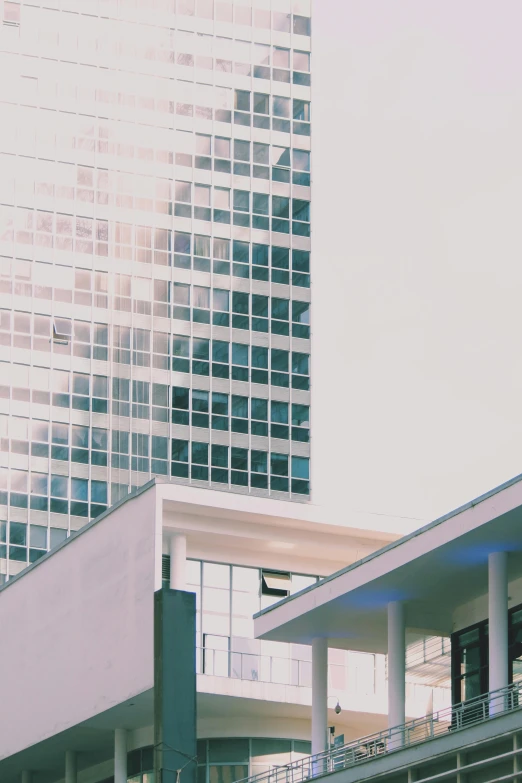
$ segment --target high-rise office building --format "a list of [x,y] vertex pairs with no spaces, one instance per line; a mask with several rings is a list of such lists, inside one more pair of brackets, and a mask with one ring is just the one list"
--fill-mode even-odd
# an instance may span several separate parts
[[30,0],[0,2],[0,101],[2,120],[0,131],[0,581],[19,570],[128,492],[158,474],[200,486],[303,501],[309,498],[310,263],[310,0]]

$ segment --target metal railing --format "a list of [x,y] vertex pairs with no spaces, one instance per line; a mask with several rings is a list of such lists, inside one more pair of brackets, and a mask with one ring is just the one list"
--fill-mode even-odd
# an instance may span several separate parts
[[393,728],[382,731],[291,763],[245,779],[237,783],[300,783],[321,775],[332,773],[413,745],[479,724],[499,715],[522,708],[522,680],[502,689],[489,693]]
[[244,680],[275,684],[305,687],[311,687],[311,661],[215,649],[197,647],[197,669],[198,673]]
[[[209,675],[274,684],[312,688],[312,664],[310,660],[273,656],[203,647],[197,647],[197,672]],[[376,691],[374,671],[371,676],[352,676],[348,681],[349,666],[332,663],[328,665],[330,687],[332,691],[338,692],[350,687],[350,693],[362,696],[373,695]]]
[[417,681],[422,684],[449,688],[451,681],[451,640],[446,637],[425,637],[419,641],[408,646],[406,652],[406,671],[410,681]]

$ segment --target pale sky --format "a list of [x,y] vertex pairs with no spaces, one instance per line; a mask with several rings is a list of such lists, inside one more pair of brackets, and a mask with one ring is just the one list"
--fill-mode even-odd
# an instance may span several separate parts
[[323,521],[407,532],[470,500],[522,472],[522,374],[521,370],[522,218],[522,2],[512,0],[315,0],[313,51],[313,337],[313,502],[320,505]]

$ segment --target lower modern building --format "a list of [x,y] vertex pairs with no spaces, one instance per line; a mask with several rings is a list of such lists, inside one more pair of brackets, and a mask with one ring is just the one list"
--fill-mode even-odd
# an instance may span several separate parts
[[[197,783],[229,783],[307,759],[311,752],[314,659],[309,640],[255,639],[253,615],[286,599],[291,607],[322,585],[335,584],[323,579],[354,562],[366,563],[376,549],[395,543],[392,535],[332,526],[314,520],[315,508],[282,500],[257,498],[254,512],[248,497],[154,480],[119,502],[0,588],[2,707],[0,711],[0,783],[101,783],[106,781],[152,783],[154,734],[154,602],[164,585],[196,596]],[[330,739],[337,744],[387,728],[386,645],[366,650],[350,641],[356,630],[347,614],[344,630],[346,645],[330,644],[324,708]],[[427,637],[424,631],[408,635],[406,717],[420,719],[432,710],[449,705],[449,641]],[[287,611],[285,604],[273,612]],[[169,658],[165,666],[177,664]]]
[[[257,614],[254,629],[258,639],[312,646],[312,756],[287,767],[284,774],[294,783],[327,773],[342,783],[369,779],[397,783],[426,780],[432,783],[486,783],[522,780],[522,477],[518,477],[450,514],[308,588]],[[327,742],[329,717],[327,713],[327,648],[387,655],[388,723],[386,729],[330,749]],[[425,716],[412,720],[407,717],[406,682],[406,639],[413,630],[451,638],[451,704],[443,709],[432,708]]]

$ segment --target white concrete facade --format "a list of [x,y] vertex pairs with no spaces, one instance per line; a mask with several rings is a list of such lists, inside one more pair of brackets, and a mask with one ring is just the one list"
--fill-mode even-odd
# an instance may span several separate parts
[[[3,704],[31,703],[31,708],[21,721],[13,721],[10,709],[0,715],[0,757],[9,756],[85,721],[153,687],[153,603],[155,560],[155,495],[144,492],[133,498],[131,514],[128,503],[122,502],[99,523],[91,524],[85,532],[67,542],[21,577],[6,585],[0,593],[0,627],[11,630],[0,650],[0,665],[7,671],[18,671],[21,677],[6,677]],[[45,662],[45,677],[37,661]]]
[[[187,585],[187,565],[196,558],[217,563],[325,575],[335,570],[343,559],[352,560],[390,541],[390,535],[336,528],[314,521],[308,507],[260,498],[253,509],[250,498],[154,481],[124,500],[0,589],[0,622],[3,628],[17,627],[0,648],[0,665],[19,674],[7,688],[0,720],[0,781],[18,783],[24,756],[30,757],[34,782],[96,783],[112,775],[123,782],[126,751],[153,744],[153,594],[162,585],[162,557],[170,554],[169,585],[179,589]],[[312,685],[297,684],[208,673],[202,669],[198,675],[198,736],[208,738],[237,737],[267,737],[311,740]],[[321,735],[326,741],[326,726],[335,724],[337,732],[354,737],[385,726],[384,658],[378,658],[374,693],[354,692],[328,681],[328,648],[323,643],[321,663]],[[56,773],[39,772],[33,749],[37,743],[49,749],[46,765]],[[29,698],[34,708],[23,722],[11,721],[14,706]],[[43,688],[37,682],[43,659],[49,675]],[[338,698],[343,702],[342,716],[335,715],[334,708]],[[334,654],[329,667],[343,673]]]
[[[471,626],[473,621],[489,620],[489,658],[488,671],[489,693],[507,688],[510,683],[508,609],[522,603],[522,478],[519,477],[466,506],[337,574],[257,615],[255,621],[256,635],[260,638],[307,644],[317,637],[326,638],[331,646],[372,651],[388,649],[388,724],[390,728],[404,725],[406,718],[405,677],[405,632],[423,628],[442,635]],[[492,717],[511,708],[509,698],[503,692],[488,701],[488,715]],[[391,734],[388,749],[395,749],[403,743],[402,729]],[[460,665],[453,674],[458,680],[462,673]],[[472,615],[466,610],[470,606],[475,607]]]

